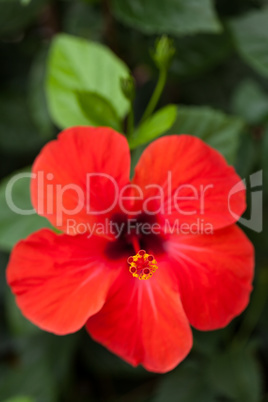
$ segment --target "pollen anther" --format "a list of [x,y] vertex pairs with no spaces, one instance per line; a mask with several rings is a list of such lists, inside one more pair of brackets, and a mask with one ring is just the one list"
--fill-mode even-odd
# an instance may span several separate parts
[[147,254],[145,250],[141,250],[134,256],[130,256],[127,261],[130,264],[129,271],[133,276],[141,280],[145,280],[149,279],[158,268],[156,260],[155,260],[153,255]]

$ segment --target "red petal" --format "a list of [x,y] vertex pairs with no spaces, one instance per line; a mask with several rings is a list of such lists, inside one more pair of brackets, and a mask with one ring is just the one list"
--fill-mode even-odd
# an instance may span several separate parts
[[120,281],[116,282],[102,310],[94,316],[90,318],[87,324],[87,328],[92,337],[99,342],[134,366],[141,364],[148,370],[155,372],[165,372],[172,369],[187,356],[192,345],[192,334],[179,297],[178,291],[174,286],[170,276],[165,273],[165,265],[162,261],[161,267],[155,272],[153,277],[147,280],[140,280],[131,276],[127,269],[120,274]]
[[89,239],[85,236],[76,236],[58,235],[48,230],[42,230],[32,235],[27,239],[18,243],[13,250],[7,270],[7,279],[16,298],[17,304],[28,319],[43,329],[58,334],[65,334],[77,331],[83,326],[89,317],[99,311],[105,302],[107,292],[118,271],[109,265],[104,256],[104,248],[107,242],[101,238],[93,237]]
[[199,235],[175,236],[168,242],[168,253],[173,258],[170,262],[179,279],[180,292],[183,306],[191,324],[199,330],[212,330],[226,326],[233,318],[241,313],[248,304],[253,276],[254,260],[254,251],[251,243],[246,236],[235,224],[227,228],[217,231],[212,235]]
[[[237,221],[246,208],[244,186],[232,166],[228,166],[224,158],[215,150],[196,137],[185,135],[161,137],[148,146],[142,155],[136,167],[133,182],[142,187],[146,199],[155,198],[161,194],[155,186],[145,190],[147,185],[159,185],[163,190],[164,199],[161,203],[151,201],[147,205],[150,212],[157,211],[161,205],[163,216],[171,223],[178,219],[180,224],[185,223],[192,224],[201,220],[213,226],[213,230],[227,226]],[[230,197],[231,214],[228,205],[228,196],[233,187],[240,183],[239,190]],[[138,202],[135,206],[135,210],[141,209]],[[174,196],[176,199],[177,205],[175,205]]]
[[[47,144],[36,159],[33,168],[33,172],[36,176],[31,183],[32,202],[38,214],[46,217],[55,226],[69,234],[81,234],[85,228],[84,223],[100,222],[110,215],[115,212],[116,188],[120,189],[129,182],[130,156],[128,145],[125,137],[109,128],[99,127],[73,127],[62,132],[57,139]],[[99,212],[109,209],[107,213],[99,214]],[[93,177],[88,175],[93,173],[98,175]],[[78,223],[83,224],[77,228]]]

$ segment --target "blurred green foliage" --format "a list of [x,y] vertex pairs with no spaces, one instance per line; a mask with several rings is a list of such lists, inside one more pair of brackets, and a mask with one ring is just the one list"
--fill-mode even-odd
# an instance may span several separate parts
[[148,0],[145,2],[142,0],[137,0],[134,2],[130,0],[112,0],[112,11],[117,18],[124,23],[140,30],[146,33],[168,33],[176,35],[182,35],[203,32],[219,32],[221,29],[221,25],[213,9],[213,4],[211,0],[189,0],[186,2],[182,0],[166,0],[165,2],[158,0]]
[[[53,42],[50,54],[47,76],[47,96],[51,114],[55,122],[59,127],[64,128],[76,125],[97,125],[102,118],[103,112],[103,106],[106,110],[106,114],[107,118],[117,119],[116,112],[120,117],[124,117],[128,110],[129,106],[127,101],[120,90],[120,77],[127,77],[129,73],[127,66],[116,57],[108,48],[103,45],[66,35],[59,35]],[[86,108],[87,114],[84,113],[85,108],[78,103],[76,95],[78,91],[87,91],[90,92],[89,102],[92,104],[97,103],[99,107],[95,107],[91,116],[91,108]],[[79,100],[83,102],[83,97],[80,92]],[[85,93],[84,97],[87,98]]]
[[[0,248],[5,251],[9,251],[12,249],[16,242],[34,232],[44,227],[50,227],[50,226],[47,220],[37,215],[32,207],[30,197],[30,168],[28,169],[19,170],[18,174],[23,174],[23,176],[14,182],[12,180],[13,175],[6,177],[2,182],[0,189],[0,202],[1,206],[0,213],[0,219],[1,223],[0,228]],[[8,192],[11,196],[11,204],[16,207],[13,211],[9,208],[6,201],[8,196]],[[29,211],[29,214],[23,215],[15,212],[19,210],[25,211]]]
[[[147,402],[263,402],[268,401],[267,373],[268,365],[268,326],[267,305],[268,236],[266,232],[268,188],[268,5],[266,0],[168,0],[164,1],[154,0],[0,0],[0,47],[1,55],[0,134],[0,250],[0,402],[82,402],[87,401]],[[5,281],[5,269],[8,259],[8,253],[17,241],[39,228],[48,225],[46,221],[36,215],[20,216],[11,211],[6,204],[5,191],[14,172],[26,172],[43,145],[55,136],[60,129],[77,124],[108,125],[122,132],[126,130],[130,103],[120,90],[120,78],[128,78],[131,71],[136,82],[136,97],[134,103],[135,129],[129,139],[134,166],[146,144],[158,136],[168,133],[188,133],[198,136],[222,153],[244,179],[248,179],[250,174],[260,169],[264,170],[264,231],[260,233],[247,232],[256,247],[256,278],[250,306],[243,314],[224,329],[207,333],[194,331],[194,347],[188,358],[171,373],[160,375],[149,373],[141,368],[133,368],[91,340],[84,330],[74,335],[58,337],[43,332],[29,323],[19,312]],[[156,85],[158,72],[150,54],[158,34],[171,34],[176,51],[169,73],[165,78],[166,86],[153,114],[141,121],[145,109]],[[31,208],[28,179],[23,179],[14,186],[14,203],[21,208]]]

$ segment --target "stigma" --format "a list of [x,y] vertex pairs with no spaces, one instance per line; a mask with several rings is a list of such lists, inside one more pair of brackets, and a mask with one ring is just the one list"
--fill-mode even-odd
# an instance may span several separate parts
[[139,250],[137,254],[134,256],[130,256],[127,261],[128,262],[130,266],[129,268],[129,272],[135,277],[141,280],[145,280],[149,279],[158,268],[157,263],[153,255],[147,254],[145,250]]

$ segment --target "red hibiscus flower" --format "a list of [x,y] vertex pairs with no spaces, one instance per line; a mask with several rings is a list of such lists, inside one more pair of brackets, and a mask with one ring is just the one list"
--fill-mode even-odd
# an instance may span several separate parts
[[137,165],[132,181],[130,181],[130,154],[127,142],[123,136],[108,128],[75,127],[62,132],[57,139],[47,144],[34,162],[31,186],[32,202],[37,212],[45,217],[64,234],[57,234],[47,229],[41,230],[18,243],[13,250],[7,270],[7,280],[24,315],[42,329],[58,334],[67,334],[78,330],[85,325],[91,337],[134,366],[141,364],[150,371],[165,372],[174,368],[190,351],[192,344],[191,325],[200,330],[211,330],[224,327],[248,305],[253,273],[253,249],[251,243],[235,222],[245,209],[245,190],[230,191],[241,180],[219,153],[197,138],[186,135],[161,137],[146,148]]

